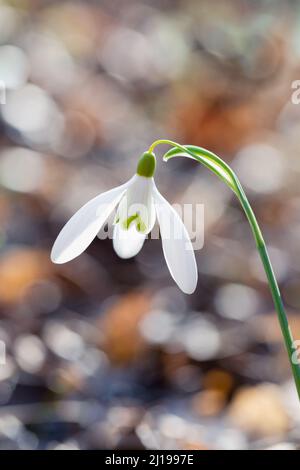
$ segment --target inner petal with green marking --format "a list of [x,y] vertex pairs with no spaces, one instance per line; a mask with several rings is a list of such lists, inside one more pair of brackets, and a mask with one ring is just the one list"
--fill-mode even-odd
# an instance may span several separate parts
[[146,234],[152,230],[155,222],[155,210],[152,191],[153,191],[153,178],[141,176],[137,174],[134,181],[120,202],[117,212],[115,223],[119,223],[121,230],[128,230],[134,225],[136,229],[139,233]]

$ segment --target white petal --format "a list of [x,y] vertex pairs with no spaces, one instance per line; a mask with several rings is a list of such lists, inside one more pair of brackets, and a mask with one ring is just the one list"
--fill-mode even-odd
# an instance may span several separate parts
[[113,246],[115,251],[120,258],[127,259],[133,257],[140,251],[144,243],[146,235],[139,233],[136,229],[135,225],[131,225],[128,230],[123,230],[118,223],[114,226],[113,241]]
[[82,253],[91,243],[114,208],[120,200],[125,191],[132,181],[132,179],[126,183],[110,190],[97,196],[88,202],[75,213],[63,228],[59,234],[53,246],[51,253],[51,260],[55,263],[61,264],[70,261]]
[[128,218],[136,214],[139,214],[139,219],[137,219],[135,223],[141,221],[145,229],[140,231],[147,234],[153,229],[156,217],[153,199],[153,190],[154,182],[153,178],[149,178],[137,175],[135,175],[129,189],[119,205],[118,212],[118,218],[121,225],[127,223]]
[[178,214],[159,192],[155,186],[153,193],[160,229],[164,256],[171,275],[180,288],[185,293],[190,294],[194,292],[196,288],[198,276],[197,267],[193,248],[187,230]]

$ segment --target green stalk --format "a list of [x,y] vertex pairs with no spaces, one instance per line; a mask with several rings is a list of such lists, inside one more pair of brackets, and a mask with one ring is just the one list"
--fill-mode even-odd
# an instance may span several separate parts
[[282,300],[278,285],[261,231],[254,213],[238,178],[233,171],[221,158],[209,151],[200,147],[188,146],[184,146],[166,139],[155,141],[150,147],[148,151],[152,153],[155,147],[160,144],[167,144],[173,147],[164,157],[166,161],[171,158],[182,156],[182,152],[186,156],[190,156],[194,159],[203,164],[212,171],[228,185],[234,192],[238,198],[249,222],[256,244],[267,278],[284,340],[290,363],[299,399],[300,400],[300,363],[292,360],[295,352],[295,345]]

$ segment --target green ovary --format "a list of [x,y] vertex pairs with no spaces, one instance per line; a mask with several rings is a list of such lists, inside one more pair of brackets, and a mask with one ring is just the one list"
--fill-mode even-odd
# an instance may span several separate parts
[[150,178],[154,176],[156,165],[156,159],[154,154],[149,152],[145,152],[140,158],[138,162],[137,169],[136,173],[140,176],[147,177],[145,178]]

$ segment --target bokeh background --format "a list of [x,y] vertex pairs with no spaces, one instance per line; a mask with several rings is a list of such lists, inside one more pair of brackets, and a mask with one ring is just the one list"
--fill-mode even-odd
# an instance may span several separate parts
[[[197,254],[199,280],[197,292],[190,297],[181,293],[170,278],[162,254],[160,240],[149,240],[138,257],[127,261],[116,258],[110,240],[95,240],[83,255],[66,265],[51,265],[49,251],[61,227],[80,206],[95,195],[129,179],[134,172],[138,156],[158,137],[207,147],[223,157],[237,171],[259,219],[268,244],[295,338],[300,339],[300,138],[300,105],[291,104],[292,81],[300,78],[300,7],[297,1],[113,0],[76,1],[0,0],[0,79],[7,85],[6,104],[1,105],[0,138],[0,337],[7,347],[6,363],[0,366],[0,448],[7,449],[295,449],[300,448],[300,418],[299,407],[274,308],[248,225],[233,195],[217,178],[193,162],[181,159],[165,164],[159,161],[156,181],[160,190],[172,202],[205,203],[205,246]],[[160,157],[166,147],[156,150]]]

